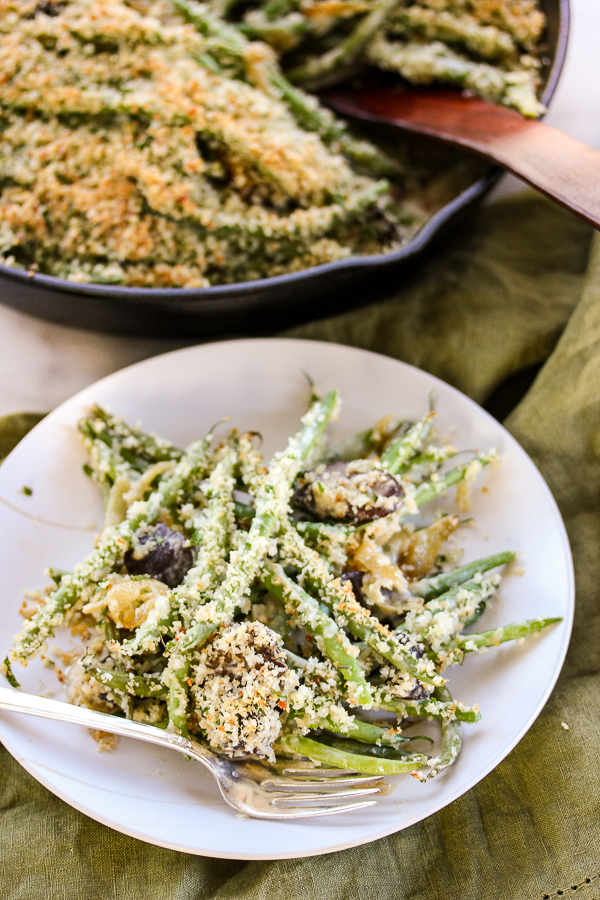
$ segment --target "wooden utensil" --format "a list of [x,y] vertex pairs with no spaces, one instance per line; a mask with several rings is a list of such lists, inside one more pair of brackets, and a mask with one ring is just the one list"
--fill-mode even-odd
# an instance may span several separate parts
[[320,94],[324,103],[342,114],[363,120],[396,125],[405,130],[429,136],[468,150],[503,167],[596,227],[600,229],[600,152],[539,120],[526,119],[514,110],[492,104],[477,97],[464,95],[456,90],[429,88],[378,87],[357,89],[333,89]]

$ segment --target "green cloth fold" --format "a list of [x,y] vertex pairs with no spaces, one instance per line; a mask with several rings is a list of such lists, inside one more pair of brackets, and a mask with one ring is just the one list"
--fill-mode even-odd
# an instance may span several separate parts
[[[336,900],[539,900],[567,895],[588,900],[600,897],[600,780],[598,776],[598,731],[600,723],[600,288],[600,235],[593,238],[589,227],[538,196],[527,193],[485,208],[386,302],[296,329],[288,334],[352,344],[403,359],[440,376],[497,412],[513,408],[505,423],[537,463],[551,487],[566,523],[575,561],[577,588],[575,627],[566,663],[552,696],[536,723],[506,760],[466,795],[420,824],[367,846],[314,858],[262,863],[222,861],[194,857],[149,846],[95,823],[48,793],[1,748],[0,823],[2,861],[1,900],[117,900],[275,900],[279,897]],[[16,441],[38,418],[0,419],[0,451]]]

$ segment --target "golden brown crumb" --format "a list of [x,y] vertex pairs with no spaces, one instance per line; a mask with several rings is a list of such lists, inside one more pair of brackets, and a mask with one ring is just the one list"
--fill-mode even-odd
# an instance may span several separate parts
[[90,730],[90,734],[97,743],[99,752],[108,752],[114,750],[118,741],[118,736],[98,730]]

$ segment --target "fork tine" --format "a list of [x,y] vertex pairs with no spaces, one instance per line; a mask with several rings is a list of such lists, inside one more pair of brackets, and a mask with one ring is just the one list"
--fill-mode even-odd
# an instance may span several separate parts
[[355,803],[343,804],[320,807],[308,807],[300,808],[296,807],[278,808],[282,811],[278,813],[277,818],[302,818],[309,817],[313,818],[319,816],[330,815],[362,809],[376,805],[376,801],[371,800]]
[[272,806],[278,807],[317,806],[325,803],[330,805],[332,801],[353,799],[359,796],[363,796],[377,794],[381,791],[376,787],[361,789],[350,789],[333,793],[329,792],[325,793],[314,793],[310,794],[304,793],[289,793],[274,797],[270,802]]
[[382,776],[359,776],[350,777],[340,777],[333,779],[307,778],[303,780],[294,780],[286,781],[282,778],[266,779],[260,782],[260,787],[267,791],[284,791],[311,792],[320,791],[324,793],[330,789],[335,790],[356,786],[364,786],[372,784],[376,784],[382,780]]
[[317,780],[324,779],[333,779],[340,781],[348,777],[354,777],[358,779],[366,779],[381,778],[384,776],[378,776],[365,775],[352,770],[348,770],[336,768],[328,769],[324,768],[312,767],[285,768],[281,771],[281,775],[289,777],[309,778]]

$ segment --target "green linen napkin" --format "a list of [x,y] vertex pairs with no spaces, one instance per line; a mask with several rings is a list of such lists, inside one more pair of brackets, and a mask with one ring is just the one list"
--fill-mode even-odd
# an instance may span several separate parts
[[[404,831],[363,847],[315,858],[259,863],[205,859],[156,848],[114,832],[75,811],[41,787],[1,747],[0,828],[2,861],[1,900],[168,900],[276,900],[280,897],[327,900],[539,900],[567,895],[585,900],[600,898],[600,781],[598,777],[598,735],[600,723],[600,275],[600,239],[584,224],[537,196],[525,194],[486,208],[389,300],[369,308],[296,329],[289,334],[362,346],[416,364],[452,383],[503,417],[511,410],[505,423],[535,460],[556,497],[568,529],[576,566],[577,604],[574,635],[564,669],[543,714],[509,757],[469,793],[432,817]],[[0,448],[4,453],[38,418],[0,419]]]

